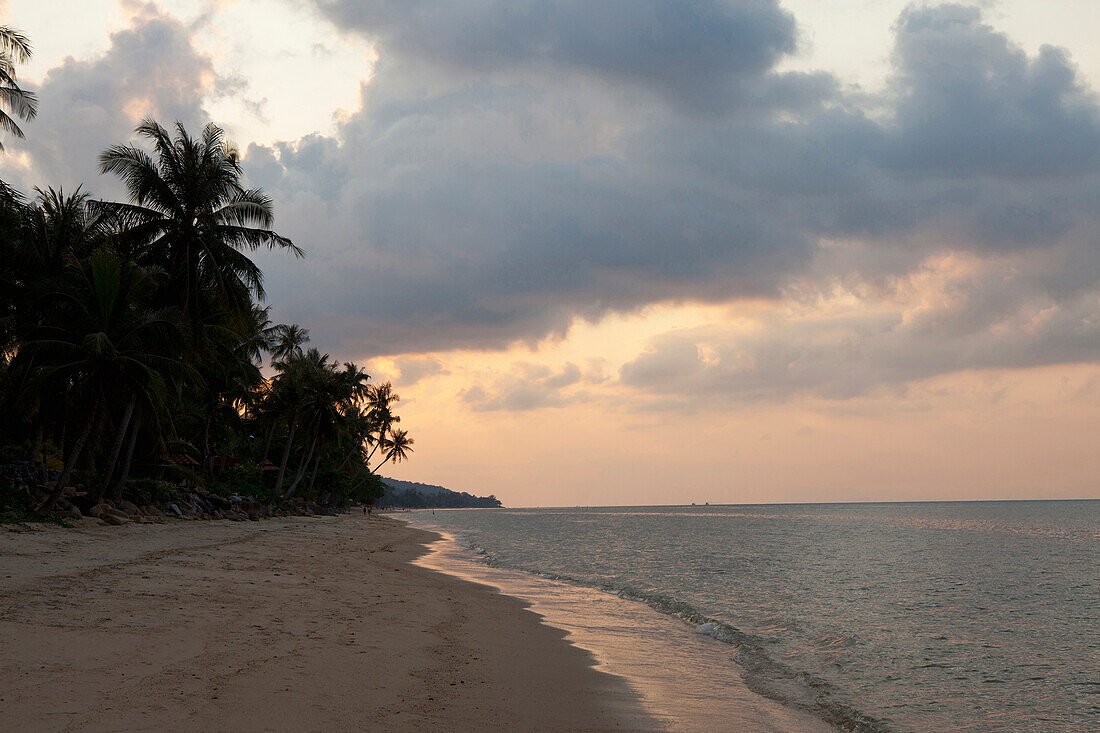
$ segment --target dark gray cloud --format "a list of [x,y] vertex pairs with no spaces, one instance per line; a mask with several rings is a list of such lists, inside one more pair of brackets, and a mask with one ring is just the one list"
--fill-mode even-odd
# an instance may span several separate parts
[[950,5],[932,10],[908,10],[899,20],[895,52],[896,118],[890,129],[884,162],[903,170],[937,173],[948,176],[983,174],[1032,178],[1046,174],[1094,173],[1100,160],[1100,124],[1095,96],[1083,86],[1064,51],[1045,45],[1033,59],[983,22],[977,8]]
[[[271,293],[351,348],[392,353],[459,346],[490,347],[562,332],[576,316],[592,318],[662,300],[780,297],[792,283],[855,276],[869,280],[903,275],[933,253],[951,248],[985,255],[1042,250],[1077,263],[1062,270],[1044,269],[1026,284],[1054,299],[1077,297],[1100,277],[1096,252],[1099,127],[1095,100],[1063,53],[1049,48],[1030,58],[971,9],[951,5],[907,11],[898,22],[891,90],[870,101],[847,98],[827,76],[779,82],[772,65],[795,42],[788,17],[769,2],[651,4],[648,11],[613,15],[601,4],[470,3],[437,14],[418,3],[323,3],[342,28],[379,40],[380,71],[363,92],[363,109],[342,123],[339,133],[248,151],[252,178],[271,189],[279,202],[282,227],[312,250],[309,274],[272,262]],[[770,86],[775,104],[699,116],[699,104],[671,90],[678,85],[637,59],[655,33],[670,65],[695,70],[678,76],[737,78],[740,88]],[[1008,287],[972,320],[981,323],[1021,304],[1025,292]],[[623,25],[604,42],[593,41],[591,29],[607,29],[615,16]],[[665,104],[649,103],[632,90],[660,91]],[[302,293],[295,283],[314,277],[322,285]],[[737,17],[735,34],[713,17]],[[672,25],[655,22],[665,12],[680,14]],[[533,20],[553,8],[551,28]]]
[[596,3],[580,0],[549,3],[536,0],[477,0],[443,5],[423,0],[320,0],[319,5],[341,28],[354,30],[381,43],[384,65],[388,55],[479,75],[555,68],[588,75],[607,84],[635,84],[696,110],[722,110],[747,91],[759,91],[761,76],[770,71],[779,57],[795,49],[795,20],[773,0],[605,0]]

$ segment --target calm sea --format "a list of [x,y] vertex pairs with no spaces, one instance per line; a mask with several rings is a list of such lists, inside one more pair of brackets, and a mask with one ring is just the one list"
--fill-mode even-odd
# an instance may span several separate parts
[[[464,554],[478,557],[482,567],[522,571],[530,581],[513,584],[521,595],[565,608],[568,594],[577,594],[562,625],[576,632],[586,630],[599,658],[600,630],[647,661],[634,667],[658,681],[653,684],[690,686],[693,709],[701,714],[721,703],[732,680],[771,701],[853,731],[1098,731],[1100,724],[1100,501],[1058,502],[1012,502],[464,510],[412,513],[413,524],[444,529],[466,550],[452,549],[452,565]],[[653,608],[698,639],[696,647],[654,622]],[[670,716],[670,727],[707,728],[689,709]],[[600,620],[584,619],[598,608],[609,609]],[[602,605],[594,594],[620,605]],[[684,694],[668,692],[669,702]]]

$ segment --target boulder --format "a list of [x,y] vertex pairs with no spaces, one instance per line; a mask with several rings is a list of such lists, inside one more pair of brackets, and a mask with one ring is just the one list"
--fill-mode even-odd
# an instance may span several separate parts
[[140,508],[135,503],[124,500],[118,503],[118,508],[120,510],[128,515],[138,515],[142,513]]
[[112,506],[107,506],[109,507],[102,512],[101,517],[108,514],[112,515],[124,520],[130,520],[130,515]]
[[113,510],[113,507],[106,503],[99,503],[89,508],[86,513],[89,516],[97,518],[101,518],[103,514],[109,510]]
[[117,514],[104,512],[100,517],[101,520],[107,524],[113,526],[117,526],[127,524],[128,520],[117,515]]
[[64,508],[58,509],[54,512],[59,517],[67,519],[81,520],[84,516],[78,508],[70,504]]
[[160,518],[164,516],[163,512],[154,505],[147,505],[140,508],[141,513],[147,516],[156,518]]

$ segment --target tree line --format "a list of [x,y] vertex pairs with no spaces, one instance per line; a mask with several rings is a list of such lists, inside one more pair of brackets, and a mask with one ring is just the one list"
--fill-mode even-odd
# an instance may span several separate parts
[[[302,249],[274,230],[273,203],[261,189],[245,187],[239,154],[216,125],[209,124],[195,137],[180,122],[168,129],[150,118],[135,128],[140,144],[113,145],[99,156],[100,173],[122,181],[128,201],[99,200],[85,191],[38,188],[26,195],[0,180],[0,447],[0,464],[21,461],[44,468],[47,481],[22,496],[0,496],[0,504],[28,503],[38,512],[49,512],[73,484],[82,484],[85,505],[183,481],[221,492],[249,493],[276,507],[293,496],[331,505],[381,496],[378,468],[408,458],[413,443],[393,410],[399,398],[388,383],[375,384],[360,365],[339,362],[309,344],[308,331],[299,325],[272,323],[265,301],[262,272],[249,255],[264,248],[302,258]],[[19,86],[15,68],[32,54],[26,37],[0,25],[0,130],[22,139],[20,123],[36,116],[37,98]]]

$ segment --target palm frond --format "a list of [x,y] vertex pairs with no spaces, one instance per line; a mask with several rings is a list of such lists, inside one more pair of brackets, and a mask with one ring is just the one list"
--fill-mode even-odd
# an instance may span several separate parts
[[15,57],[19,63],[25,63],[30,60],[33,53],[33,48],[29,40],[22,33],[7,26],[0,26],[0,50]]

